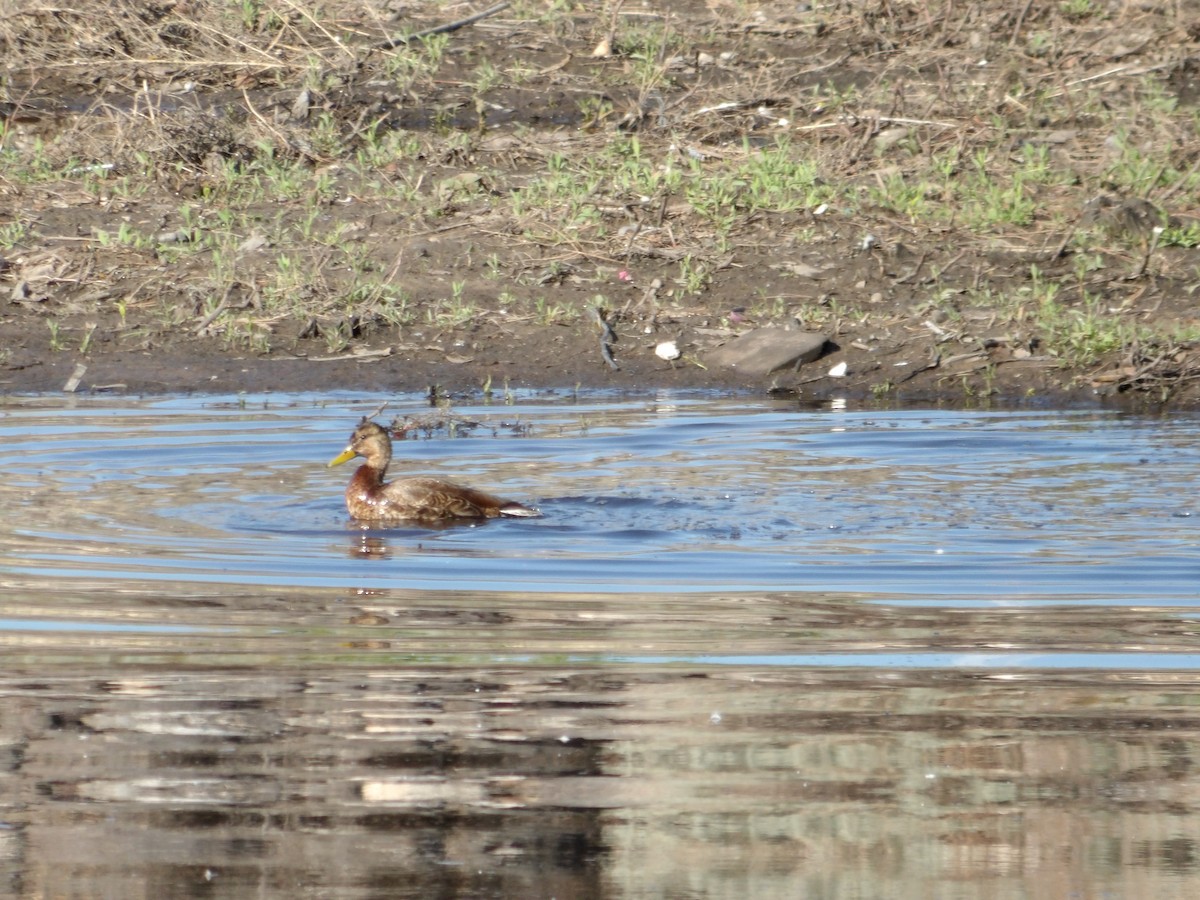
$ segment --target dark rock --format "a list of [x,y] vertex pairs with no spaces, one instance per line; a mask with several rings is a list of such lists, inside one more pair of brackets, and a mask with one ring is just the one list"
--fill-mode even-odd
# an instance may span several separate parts
[[777,327],[764,327],[743,334],[707,354],[704,359],[707,364],[733,368],[747,375],[758,377],[765,376],[782,369],[794,368],[817,359],[823,354],[828,338],[825,334],[788,330]]

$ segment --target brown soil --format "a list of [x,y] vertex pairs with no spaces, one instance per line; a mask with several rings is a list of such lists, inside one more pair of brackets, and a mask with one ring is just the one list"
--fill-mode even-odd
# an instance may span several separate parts
[[[851,2],[834,4],[683,2],[652,8],[588,3],[562,14],[553,3],[520,3],[452,34],[436,70],[402,91],[381,75],[392,52],[368,49],[385,34],[414,31],[470,13],[469,6],[407,3],[398,17],[381,4],[279,4],[275,33],[260,22],[245,35],[212,40],[204,25],[229,3],[97,4],[91,14],[0,0],[0,56],[7,60],[0,152],[31,156],[40,144],[58,175],[25,180],[0,167],[0,225],[22,226],[0,255],[0,383],[6,391],[60,391],[82,363],[78,391],[467,390],[524,386],[637,390],[661,386],[737,388],[920,402],[977,402],[982,398],[1068,403],[1104,396],[1191,406],[1200,401],[1200,354],[1193,340],[1200,249],[1154,245],[1153,223],[1194,224],[1200,211],[1200,6],[1194,2],[974,3]],[[784,134],[829,184],[858,185],[859,202],[786,210],[730,201],[736,221],[722,232],[686,192],[641,198],[598,183],[587,196],[596,225],[555,231],[559,209],[516,212],[508,202],[549,170],[603,152],[618,138],[663,161],[733,159],[769,146]],[[964,162],[980,149],[995,180],[1011,179],[1026,147],[1045,153],[1057,177],[1027,190],[1035,206],[1027,220],[991,230],[960,224],[956,195],[919,197],[943,208],[937,216],[908,215],[870,193],[957,146]],[[264,144],[333,187],[316,202],[308,194],[265,202],[250,218],[289,225],[290,246],[240,230],[223,258],[217,241],[195,253],[176,252],[172,235],[213,234],[223,229],[210,189],[231,161],[249,172]],[[815,363],[757,380],[703,363],[706,350],[759,325],[790,325],[828,334],[828,353]],[[1092,314],[1159,334],[1072,353],[1025,297],[1039,279],[1060,282],[1063,306],[1080,321]],[[411,208],[371,197],[353,160],[367,124],[413,133],[420,150],[370,174],[414,187]],[[363,250],[382,280],[403,285],[412,307],[403,321],[348,299],[347,252]],[[284,254],[307,262],[313,271],[286,312],[263,299]],[[1114,149],[1122,140],[1161,151],[1162,166],[1139,183],[1119,173]],[[318,209],[324,235],[339,226],[347,248],[296,239],[305,210]],[[667,35],[647,84],[636,41]],[[592,306],[600,306],[618,336],[607,363]],[[683,358],[667,363],[653,353],[660,341],[677,341]],[[339,128],[335,152],[320,146],[320,122]],[[149,243],[105,239],[124,224]],[[322,59],[319,87],[303,60]],[[502,77],[480,89],[479,73],[490,68]],[[463,313],[446,312],[453,293]]]

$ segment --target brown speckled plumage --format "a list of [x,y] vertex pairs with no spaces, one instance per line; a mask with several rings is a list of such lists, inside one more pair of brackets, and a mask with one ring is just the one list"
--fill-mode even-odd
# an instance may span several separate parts
[[334,466],[359,455],[365,459],[350,481],[345,494],[347,507],[352,517],[364,523],[385,523],[409,520],[442,520],[540,516],[540,512],[516,502],[502,499],[481,491],[441,479],[426,477],[409,477],[385,483],[384,479],[392,454],[391,439],[386,430],[374,422],[364,419],[355,430],[346,449],[328,464]]

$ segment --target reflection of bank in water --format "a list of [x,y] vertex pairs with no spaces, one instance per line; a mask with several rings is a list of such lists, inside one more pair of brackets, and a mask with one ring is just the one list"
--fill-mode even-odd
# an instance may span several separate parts
[[497,665],[331,665],[320,668],[266,663],[253,669],[102,671],[103,681],[64,669],[3,687],[0,703],[21,705],[30,726],[6,777],[10,795],[30,798],[7,812],[0,859],[38,894],[143,895],[153,883],[180,895],[197,878],[237,897],[256,885],[303,884],[299,896],[361,896],[364,883],[393,896],[530,896],[530,885],[553,886],[555,896],[798,896],[924,897],[935,882],[995,895],[1021,892],[1031,880],[1099,897],[1132,879],[1158,897],[1198,871],[1194,856],[1178,852],[1180,820],[1200,811],[1178,788],[1177,767],[1195,762],[1198,734],[1180,691],[1194,690],[1196,678],[1049,673],[800,669],[756,666],[515,664]]

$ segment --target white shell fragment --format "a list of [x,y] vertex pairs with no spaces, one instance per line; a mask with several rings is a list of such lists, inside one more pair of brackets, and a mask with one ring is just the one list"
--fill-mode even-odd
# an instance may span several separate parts
[[841,362],[830,369],[828,376],[838,378],[846,376],[848,369],[846,362]]
[[672,361],[680,358],[681,353],[677,345],[674,341],[666,341],[658,344],[655,349],[655,354],[660,358],[667,361]]

